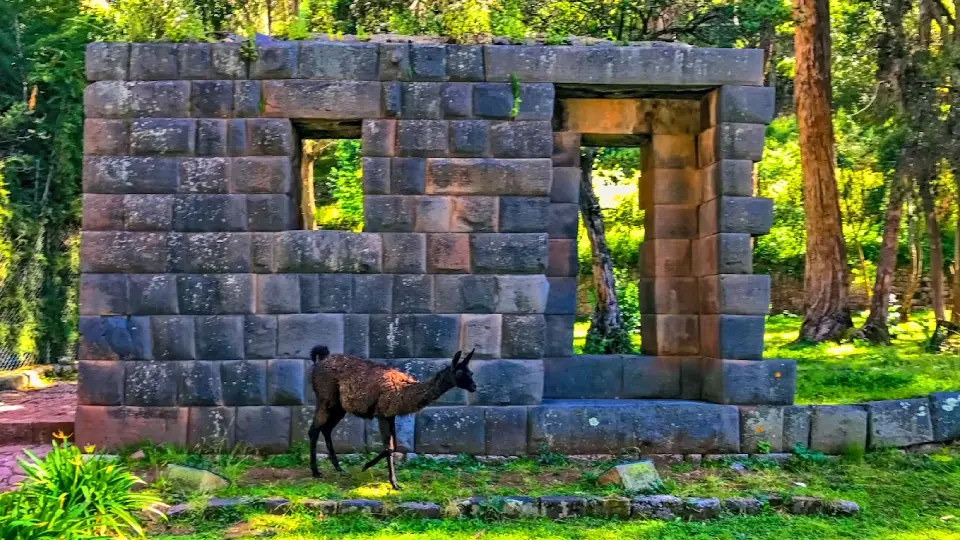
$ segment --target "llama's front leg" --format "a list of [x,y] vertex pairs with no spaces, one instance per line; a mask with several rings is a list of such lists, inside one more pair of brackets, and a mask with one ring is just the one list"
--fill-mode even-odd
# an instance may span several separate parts
[[378,423],[385,449],[363,466],[364,471],[375,465],[382,459],[387,458],[390,475],[390,483],[395,490],[401,489],[397,483],[396,478],[393,455],[395,450],[395,418],[378,418]]
[[389,479],[393,489],[398,491],[402,489],[399,485],[397,481],[395,468],[394,455],[396,447],[396,436],[395,417],[391,417],[388,422],[389,435],[387,439],[387,449],[389,453],[388,458]]

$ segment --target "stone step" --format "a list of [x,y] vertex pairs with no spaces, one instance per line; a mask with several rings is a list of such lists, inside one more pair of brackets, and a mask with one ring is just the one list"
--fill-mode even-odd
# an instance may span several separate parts
[[71,420],[44,420],[10,421],[0,421],[0,446],[13,445],[50,444],[54,438],[54,434],[62,433],[72,439],[76,424]]

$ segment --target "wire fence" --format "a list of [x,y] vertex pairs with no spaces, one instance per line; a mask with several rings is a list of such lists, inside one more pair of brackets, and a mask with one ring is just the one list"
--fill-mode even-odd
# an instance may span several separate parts
[[33,251],[29,257],[24,258],[18,266],[14,267],[7,261],[0,261],[0,371],[12,370],[33,365],[37,362],[37,355],[31,351],[22,350],[18,339],[25,327],[31,324],[27,310],[19,309],[23,302],[37,302],[41,293],[41,287],[43,280],[43,269],[41,263],[43,240],[46,232],[41,228],[37,237]]

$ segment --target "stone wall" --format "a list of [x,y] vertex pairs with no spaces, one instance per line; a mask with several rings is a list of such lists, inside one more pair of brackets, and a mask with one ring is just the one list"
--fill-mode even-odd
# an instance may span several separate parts
[[[88,47],[83,211],[78,432],[79,442],[113,446],[144,440],[192,445],[208,438],[276,451],[304,438],[313,396],[308,387],[309,350],[316,345],[377,360],[422,378],[446,363],[456,350],[477,348],[475,395],[452,390],[414,419],[401,419],[401,445],[418,451],[508,454],[546,449],[573,451],[562,440],[577,441],[598,425],[603,447],[633,446],[640,435],[651,444],[686,450],[733,450],[740,446],[736,404],[788,404],[793,402],[795,364],[785,360],[760,361],[770,280],[751,274],[750,237],[770,229],[771,201],[752,197],[752,167],[763,148],[763,125],[773,116],[773,89],[763,88],[761,51],[647,47],[553,47],[414,45],[402,43],[276,42],[258,46],[256,60],[244,61],[238,44],[92,44]],[[576,290],[577,160],[581,139],[626,132],[645,148],[643,199],[648,217],[641,288],[645,355],[606,359],[571,355]],[[298,230],[298,151],[301,132],[347,126],[362,134],[364,233]],[[602,128],[562,121],[557,103],[566,93],[603,92],[603,88],[642,96],[631,121]],[[594,397],[608,397],[705,399],[720,404],[637,402],[625,413],[616,402],[542,401]],[[340,445],[366,446],[370,427],[352,417],[337,428]]]

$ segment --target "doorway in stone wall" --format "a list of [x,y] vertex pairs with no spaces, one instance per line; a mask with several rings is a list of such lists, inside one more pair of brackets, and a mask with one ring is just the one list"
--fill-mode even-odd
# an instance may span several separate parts
[[301,139],[300,170],[300,205],[301,221],[305,230],[342,230],[360,232],[363,226],[363,165],[359,139],[337,138]]

